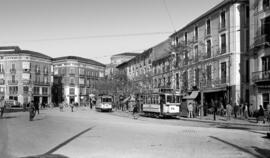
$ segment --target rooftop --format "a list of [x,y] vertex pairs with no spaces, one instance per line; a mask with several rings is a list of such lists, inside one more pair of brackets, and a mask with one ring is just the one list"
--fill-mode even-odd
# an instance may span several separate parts
[[25,54],[35,57],[47,59],[51,60],[52,59],[51,57],[41,53],[28,50],[22,50],[17,46],[3,46],[5,47],[0,47],[0,55],[6,55],[21,54]]
[[125,53],[116,54],[112,56],[136,56],[142,53],[127,52],[123,52]]
[[61,57],[53,58],[53,61],[64,60],[79,60],[77,61],[83,62],[85,63],[94,65],[99,66],[105,67],[107,66],[99,62],[95,61],[91,59],[84,58],[76,56],[63,56],[65,57]]

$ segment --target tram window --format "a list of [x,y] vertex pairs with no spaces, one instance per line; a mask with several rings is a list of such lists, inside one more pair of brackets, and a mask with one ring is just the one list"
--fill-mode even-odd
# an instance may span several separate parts
[[169,103],[173,103],[173,97],[169,95],[167,97],[167,102]]
[[102,102],[112,102],[112,99],[110,98],[102,98]]
[[176,102],[179,103],[180,103],[180,96],[176,96]]
[[160,103],[163,104],[165,103],[165,95],[160,95]]
[[149,95],[147,98],[147,104],[151,104],[151,97]]

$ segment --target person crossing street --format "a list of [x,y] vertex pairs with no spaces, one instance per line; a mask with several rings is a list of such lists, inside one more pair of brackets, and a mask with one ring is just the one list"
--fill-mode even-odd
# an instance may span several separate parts
[[1,118],[2,118],[5,110],[5,105],[6,107],[4,97],[1,97],[0,102]]

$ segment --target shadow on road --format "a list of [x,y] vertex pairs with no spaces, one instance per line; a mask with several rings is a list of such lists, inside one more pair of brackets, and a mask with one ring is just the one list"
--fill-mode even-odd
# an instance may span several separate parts
[[270,150],[268,149],[264,149],[253,146],[252,147],[255,151],[261,155],[263,155],[267,157],[268,158],[270,158]]
[[[224,140],[217,137],[212,136],[208,136],[211,138],[221,142],[228,145],[233,147],[241,151],[251,155],[257,158],[265,158],[265,157],[269,158],[270,150],[265,149],[261,149],[259,147],[257,151],[256,148],[258,147],[253,147],[258,154],[254,153],[250,151],[235,144],[233,144],[229,142]],[[259,154],[261,155],[258,155]]]
[[0,119],[9,119],[16,118],[16,116],[4,116],[1,118]]
[[231,129],[244,130],[249,130],[249,128],[245,127],[229,126],[223,125],[216,127],[218,128],[227,129]]
[[61,148],[69,143],[83,134],[93,129],[95,127],[91,127],[87,129],[86,129],[70,138],[65,141],[61,143],[55,147],[51,149],[47,152],[41,155],[33,156],[21,157],[24,158],[68,158],[67,156],[56,154],[51,154]]

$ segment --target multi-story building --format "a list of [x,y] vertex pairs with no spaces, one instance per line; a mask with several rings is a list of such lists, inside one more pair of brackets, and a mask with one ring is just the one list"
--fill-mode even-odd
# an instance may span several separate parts
[[138,53],[127,52],[125,53],[117,54],[112,56],[111,59],[111,63],[107,65],[106,64],[105,75],[106,77],[110,78],[117,73],[117,71],[116,67],[121,64],[125,62],[130,60],[136,56],[140,54]]
[[197,18],[175,33],[170,36],[172,40],[172,50],[176,55],[176,67],[173,68],[173,76],[170,78],[175,78],[173,83],[184,95],[193,91],[197,91],[201,92],[202,102],[211,104],[211,102],[216,100],[223,103],[230,102],[233,104],[238,104],[249,101],[248,96],[249,96],[247,80],[240,74],[245,74],[247,70],[245,68],[248,54],[249,16],[249,7],[248,0],[225,0],[202,15]]
[[74,56],[67,56],[65,57],[53,58],[54,76],[54,89],[53,93],[55,97],[53,100],[54,102],[58,103],[64,100],[66,100],[68,104],[74,102],[79,103],[84,103],[88,98],[91,93],[96,93],[95,88],[95,84],[97,80],[104,77],[105,69],[105,65],[102,64],[93,60]]
[[51,97],[50,93],[51,89],[51,84],[50,86],[52,75],[51,70],[52,58],[46,55],[37,52],[26,50],[22,50],[18,47],[13,46],[9,47],[0,47],[0,95],[5,97],[5,99],[16,100],[22,104],[27,103],[33,99],[36,103],[51,103]]
[[250,73],[248,77],[251,77],[250,84],[250,102],[257,108],[259,108],[259,105],[263,105],[266,110],[269,103],[270,105],[270,0],[250,0]]

